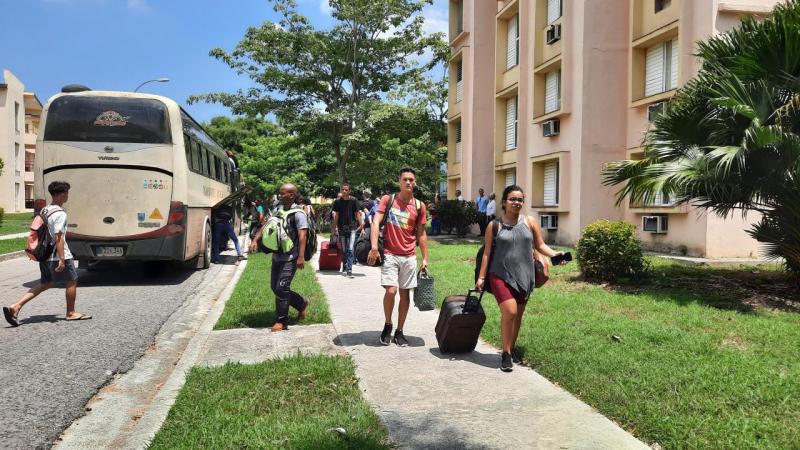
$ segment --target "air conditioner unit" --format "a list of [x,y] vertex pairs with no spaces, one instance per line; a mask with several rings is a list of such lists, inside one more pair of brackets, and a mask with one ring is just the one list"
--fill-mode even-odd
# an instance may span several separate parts
[[540,225],[541,229],[546,230],[554,230],[558,228],[558,215],[540,215]]
[[561,39],[561,24],[553,24],[548,27],[546,33],[546,41],[548,45],[556,42]]
[[642,216],[642,231],[647,232],[659,234],[662,233],[666,233],[668,229],[668,216]]
[[552,119],[542,122],[542,130],[544,138],[545,137],[557,136],[560,132],[560,119]]
[[666,109],[666,102],[660,102],[648,105],[648,113],[647,117],[649,122],[653,122],[657,115],[663,113]]

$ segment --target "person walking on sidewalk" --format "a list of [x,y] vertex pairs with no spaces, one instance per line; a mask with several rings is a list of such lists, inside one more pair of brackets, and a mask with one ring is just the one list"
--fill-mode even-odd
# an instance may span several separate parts
[[[501,312],[501,337],[502,343],[501,370],[508,372],[513,370],[513,362],[521,362],[515,347],[524,311],[528,300],[534,288],[534,251],[549,257],[559,254],[545,244],[537,221],[521,213],[524,202],[523,189],[515,184],[505,188],[501,202],[503,213],[499,216],[500,225],[495,237],[494,226],[488,226],[484,236],[484,250],[478,279],[475,286],[477,290],[483,290],[488,273],[488,280]],[[550,264],[546,259],[542,259],[542,264]],[[491,266],[488,259],[491,254]]]
[[485,196],[483,188],[479,188],[478,192],[479,194],[475,200],[476,206],[478,210],[478,223],[481,236],[485,233],[486,226],[487,222],[487,206],[489,199]]
[[18,302],[8,307],[3,307],[3,311],[6,321],[14,327],[19,325],[18,315],[22,307],[43,292],[52,287],[54,282],[66,281],[66,320],[70,321],[91,319],[91,316],[80,313],[75,310],[75,305],[77,293],[77,274],[72,255],[65,238],[67,230],[67,215],[62,206],[68,201],[70,184],[62,181],[54,181],[49,184],[48,190],[52,198],[52,203],[42,210],[42,214],[46,217],[49,242],[55,242],[55,249],[53,254],[48,260],[39,262],[40,276],[40,282],[21,297]]
[[[303,270],[305,263],[305,252],[307,235],[309,226],[307,218],[300,205],[295,202],[298,196],[297,187],[289,182],[282,185],[279,191],[280,209],[286,210],[301,209],[291,214],[287,220],[287,232],[293,243],[292,250],[287,253],[273,253],[271,273],[271,289],[275,295],[277,319],[272,328],[273,332],[283,331],[288,329],[290,306],[299,311],[298,320],[304,319],[309,302],[296,292],[291,290],[291,284],[297,269]],[[250,252],[255,254],[264,226],[256,234],[250,245]],[[275,214],[280,212],[276,209]]]
[[[400,170],[399,178],[400,192],[395,195],[384,195],[381,199],[374,220],[374,224],[382,224],[385,215],[387,219],[383,228],[384,246],[384,261],[381,271],[381,283],[385,290],[383,300],[385,324],[379,340],[382,345],[389,345],[391,341],[402,347],[408,346],[408,342],[403,333],[403,329],[410,304],[410,289],[416,288],[416,244],[420,247],[423,256],[421,270],[426,270],[428,265],[427,237],[425,227],[427,214],[425,204],[413,197],[413,190],[416,184],[416,172],[412,169],[407,167]],[[368,256],[368,265],[374,265],[381,257],[378,248],[379,226],[373,226],[371,233],[371,249]],[[400,292],[397,326],[393,340],[391,336],[393,326],[392,315],[398,288]]]
[[[489,197],[489,201],[486,208],[487,224],[496,218],[496,208],[495,193],[491,193]],[[484,232],[485,234],[485,229]]]
[[332,208],[333,218],[331,224],[332,235],[338,235],[338,240],[341,246],[344,255],[344,269],[348,277],[352,277],[352,270],[354,255],[354,244],[357,233],[361,233],[363,229],[363,223],[362,216],[358,202],[355,198],[350,196],[350,185],[346,183],[342,185],[341,193],[341,197],[334,201]]

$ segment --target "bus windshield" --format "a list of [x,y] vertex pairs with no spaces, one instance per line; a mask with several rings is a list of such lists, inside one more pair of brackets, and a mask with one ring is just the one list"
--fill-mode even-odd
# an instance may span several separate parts
[[44,140],[51,141],[102,142],[160,144],[171,144],[171,139],[167,108],[162,102],[152,99],[116,97],[81,96],[68,95],[53,100],[47,113]]

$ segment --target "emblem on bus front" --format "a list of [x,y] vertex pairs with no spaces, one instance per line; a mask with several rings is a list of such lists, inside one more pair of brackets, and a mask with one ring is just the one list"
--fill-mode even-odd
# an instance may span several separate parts
[[126,126],[129,116],[123,116],[119,113],[115,111],[106,111],[98,115],[94,122],[94,125],[99,126]]
[[105,146],[104,148],[105,152],[112,152],[114,151],[114,147],[112,146]]

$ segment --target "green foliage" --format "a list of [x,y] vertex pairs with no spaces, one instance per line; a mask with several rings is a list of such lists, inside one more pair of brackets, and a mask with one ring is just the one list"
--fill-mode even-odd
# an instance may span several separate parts
[[644,158],[639,161],[621,161],[610,164],[605,170],[605,184],[626,184],[619,192],[618,203],[627,198],[636,203],[652,201],[659,191],[674,196],[679,203],[707,208],[724,217],[738,213],[756,212],[761,219],[747,232],[764,245],[764,254],[771,258],[784,258],[789,269],[800,279],[800,173],[800,48],[797,37],[800,33],[800,1],[791,0],[775,7],[772,15],[762,19],[744,18],[740,27],[698,44],[702,67],[697,77],[681,88],[671,101],[665,113],[658,116],[646,137]]
[[618,221],[599,220],[587,226],[584,230],[576,246],[576,250],[578,265],[585,278],[592,280],[608,281],[612,282],[622,278],[641,278],[647,274],[648,268],[643,256],[640,242],[636,236],[634,226],[628,222]]
[[[426,81],[425,73],[432,67],[445,61],[446,47],[441,34],[427,36],[423,34],[421,10],[431,0],[334,0],[330,2],[334,24],[330,29],[315,29],[307,18],[297,12],[295,0],[270,0],[281,20],[249,28],[234,50],[213,49],[210,54],[254,81],[255,87],[233,93],[213,93],[191,97],[189,102],[204,101],[221,103],[231,108],[235,114],[256,115],[274,114],[280,123],[305,147],[309,161],[313,161],[311,178],[325,194],[347,180],[357,186],[362,180],[347,175],[357,159],[362,170],[355,169],[367,187],[378,178],[365,176],[368,167],[379,167],[389,159],[385,155],[409,158],[401,162],[425,170],[432,165],[422,154],[441,157],[445,124],[441,117],[428,112],[437,108],[418,108],[426,96],[416,96],[417,102],[405,107],[390,105],[384,100],[391,91]],[[420,117],[425,119],[422,127],[407,120],[400,123],[392,120],[409,113],[413,121]],[[433,92],[438,104],[446,104],[445,91],[432,88],[425,92]],[[427,63],[420,62],[419,57],[432,48],[436,57]],[[419,178],[425,183],[438,182],[438,173]],[[400,135],[390,131],[391,127],[404,133]]]
[[1,227],[3,223],[4,213],[4,209],[0,207],[0,225]]
[[204,124],[204,127],[224,149],[233,150],[236,154],[240,154],[244,152],[244,145],[256,145],[258,137],[264,137],[285,134],[277,125],[261,117],[255,116],[243,116],[232,119],[224,116],[218,116],[211,119],[210,123]]
[[332,208],[332,203],[321,205],[314,205],[314,210],[316,214],[317,220],[317,224],[320,230],[324,232],[329,232],[331,226],[330,215]]
[[4,163],[2,159],[0,159],[0,175],[2,175],[4,166]]
[[243,152],[239,157],[239,162],[245,183],[254,188],[257,198],[270,198],[275,194],[283,183],[290,182],[298,186],[300,193],[306,195],[315,190],[315,185],[309,180],[308,175],[310,165],[303,152],[303,148],[298,145],[295,138],[287,136],[260,136],[252,139],[252,143],[242,143]]
[[458,236],[463,236],[468,232],[470,225],[477,223],[478,217],[478,211],[475,204],[472,202],[453,200],[445,200],[440,203],[438,210],[439,215],[442,221],[442,228],[445,230],[455,229]]

